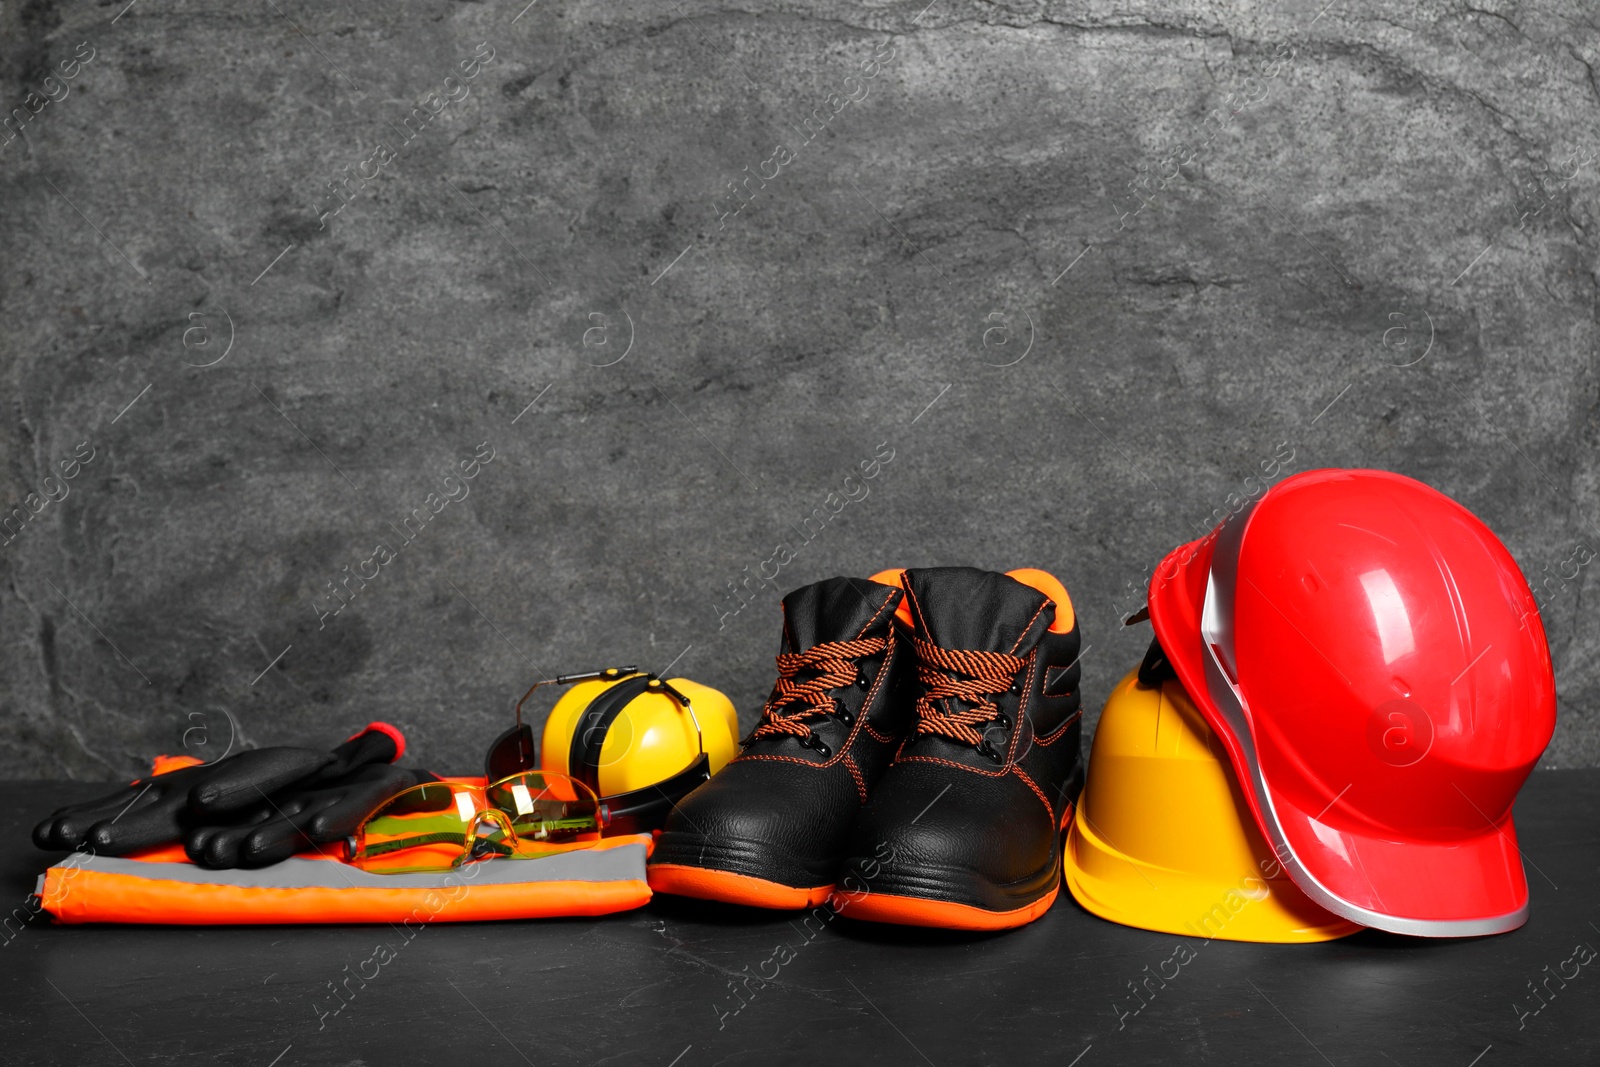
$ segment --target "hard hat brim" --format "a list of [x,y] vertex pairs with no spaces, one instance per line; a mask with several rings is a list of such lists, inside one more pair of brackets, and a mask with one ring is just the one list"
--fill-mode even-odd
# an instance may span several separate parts
[[1124,926],[1199,938],[1261,943],[1314,943],[1338,939],[1357,932],[1361,927],[1317,907],[1307,907],[1305,898],[1291,887],[1289,894],[1271,892],[1270,883],[1256,879],[1259,889],[1197,877],[1191,872],[1176,872],[1133,858],[1114,848],[1097,833],[1081,809],[1075,815],[1065,849],[1064,878],[1075,900],[1093,915]]
[[1447,842],[1421,839],[1394,840],[1333,827],[1295,804],[1284,790],[1274,790],[1262,773],[1249,717],[1226,694],[1225,676],[1203,643],[1202,620],[1217,538],[1215,533],[1178,547],[1165,558],[1149,582],[1149,613],[1156,636],[1179,678],[1223,744],[1243,788],[1250,812],[1296,883],[1316,904],[1354,923],[1411,936],[1460,937],[1496,934],[1523,926],[1528,916],[1527,886],[1509,812],[1498,825],[1486,817],[1483,833]]
[[1148,685],[1134,669],[1111,690],[1095,734],[1086,783],[1078,800],[1064,852],[1064,876],[1074,897],[1090,913],[1123,925],[1199,938],[1266,943],[1317,943],[1353,934],[1361,928],[1310,901],[1272,855],[1247,809],[1235,774],[1199,709],[1174,678]]
[[[1343,905],[1334,911],[1364,925],[1415,936],[1458,937],[1497,934],[1522,926],[1529,916],[1528,889],[1509,811],[1498,825],[1485,818],[1483,834],[1446,843],[1421,839],[1389,840],[1373,835],[1356,834],[1318,819],[1317,814],[1298,806],[1288,791],[1272,789],[1267,783],[1269,813],[1304,874],[1286,862],[1285,866],[1310,897],[1324,903],[1329,898]],[[1315,881],[1315,892],[1305,877]]]

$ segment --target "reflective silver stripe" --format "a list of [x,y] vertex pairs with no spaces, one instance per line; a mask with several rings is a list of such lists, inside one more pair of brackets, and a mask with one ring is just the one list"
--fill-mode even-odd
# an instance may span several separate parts
[[1202,638],[1208,648],[1213,644],[1220,645],[1231,676],[1238,677],[1233,636],[1238,560],[1246,527],[1263,497],[1257,497],[1248,502],[1246,506],[1220,524],[1216,531],[1206,598],[1202,614]]
[[1246,784],[1258,801],[1275,855],[1304,893],[1327,911],[1361,925],[1410,936],[1441,937],[1484,936],[1508,931],[1524,925],[1530,912],[1528,903],[1505,915],[1469,920],[1428,920],[1397,917],[1375,912],[1336,895],[1307,871],[1288,843],[1270,790],[1263,776],[1251,726],[1252,717],[1242,692],[1235,681],[1238,675],[1233,629],[1238,560],[1246,526],[1261,498],[1257,498],[1218,528],[1201,617],[1201,636],[1208,693],[1242,750],[1250,773]]
[[286,889],[315,888],[388,889],[446,889],[464,885],[510,885],[565,881],[603,882],[645,880],[646,845],[643,841],[601,849],[580,849],[532,860],[489,859],[449,872],[377,875],[342,862],[291,858],[264,868],[249,870],[209,870],[184,862],[150,862],[103,856],[83,856],[70,865],[58,865],[51,870],[95,871],[153,880],[191,884]]

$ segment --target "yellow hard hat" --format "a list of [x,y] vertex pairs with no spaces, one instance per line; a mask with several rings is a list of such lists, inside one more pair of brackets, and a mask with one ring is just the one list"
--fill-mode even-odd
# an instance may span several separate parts
[[737,751],[737,714],[729,698],[717,690],[684,678],[662,679],[631,667],[557,678],[574,682],[553,706],[542,731],[540,768],[569,775],[592,788],[608,811],[606,834],[641,832],[658,828],[677,801],[724,766]]
[[1091,913],[1120,924],[1162,932],[1238,941],[1290,943],[1327,941],[1355,933],[1360,927],[1331,914],[1307,898],[1290,879],[1254,823],[1221,745],[1154,645],[1143,667],[1126,675],[1109,696],[1094,738],[1086,781],[1070,829],[1064,861],[1065,878],[1075,899]]

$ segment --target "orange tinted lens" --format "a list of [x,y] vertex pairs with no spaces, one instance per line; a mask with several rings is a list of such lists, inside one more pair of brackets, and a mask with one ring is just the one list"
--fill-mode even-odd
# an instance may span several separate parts
[[356,847],[350,863],[372,873],[403,873],[453,870],[467,854],[478,804],[467,787],[445,783],[427,783],[410,788],[390,799],[368,818],[356,835]]
[[520,845],[516,855],[528,857],[548,851],[539,846],[593,841],[600,836],[601,824],[598,798],[587,786],[565,775],[541,772],[527,772],[508,777],[489,786],[486,793],[490,805],[507,815]]

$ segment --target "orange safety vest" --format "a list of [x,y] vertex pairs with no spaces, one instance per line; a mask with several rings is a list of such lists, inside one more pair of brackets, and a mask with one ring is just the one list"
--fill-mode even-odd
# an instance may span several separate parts
[[608,914],[640,907],[651,899],[644,866],[653,837],[641,833],[568,846],[555,854],[531,860],[489,859],[441,873],[373,874],[318,852],[304,853],[265,868],[214,871],[191,863],[177,843],[124,858],[76,852],[41,875],[34,895],[57,923],[93,922],[183,924],[427,923]]

